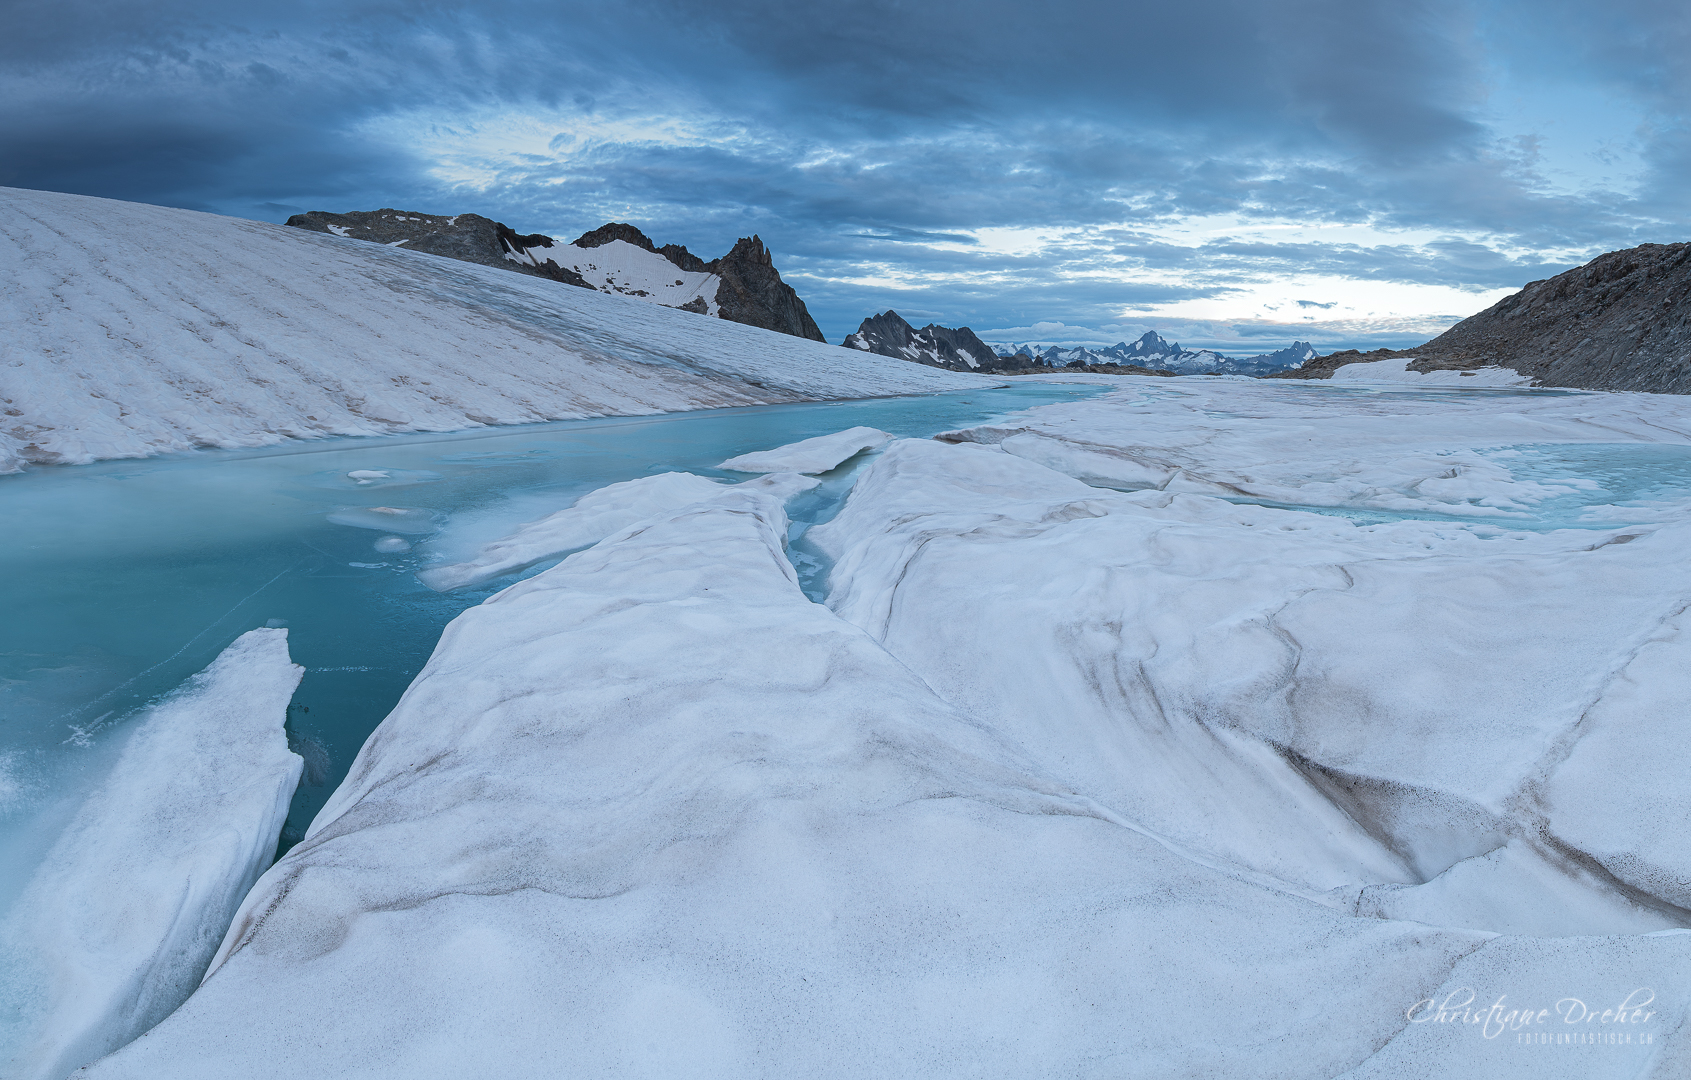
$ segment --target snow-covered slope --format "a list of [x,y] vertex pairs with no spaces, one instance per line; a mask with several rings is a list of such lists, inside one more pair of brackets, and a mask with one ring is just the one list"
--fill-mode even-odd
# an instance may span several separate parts
[[786,401],[928,392],[981,385],[979,380],[529,276],[325,234],[186,211],[43,192],[0,190],[0,473],[30,463],[79,462],[209,446],[255,446],[291,437],[450,429],[587,416],[635,414]]
[[169,1014],[194,990],[249,887],[270,864],[303,763],[288,747],[283,725],[289,700],[304,670],[289,661],[286,629],[258,629],[241,636],[200,675],[148,712],[127,742],[110,774],[77,813],[0,924],[0,1074],[11,1080],[55,1080],[134,1039]]

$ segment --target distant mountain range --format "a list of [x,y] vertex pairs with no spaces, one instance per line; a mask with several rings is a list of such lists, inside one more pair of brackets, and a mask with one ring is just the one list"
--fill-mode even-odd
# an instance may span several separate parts
[[1547,280],[1535,281],[1417,349],[1337,352],[1280,377],[1324,379],[1346,364],[1402,358],[1408,371],[1473,370],[1494,364],[1534,378],[1537,385],[1684,394],[1691,393],[1691,243],[1649,244],[1604,254],[1584,265]]
[[1015,354],[1001,355],[981,340],[968,327],[953,329],[931,324],[918,330],[891,309],[883,313],[864,319],[858,330],[844,339],[842,346],[876,354],[959,371],[995,372],[1035,366],[1035,360]]
[[1260,375],[1289,369],[1318,355],[1310,343],[1298,341],[1283,350],[1235,360],[1210,350],[1188,350],[1149,331],[1134,343],[1123,342],[1103,349],[1051,346],[1041,351],[1032,345],[987,345],[969,328],[949,328],[933,324],[917,329],[892,310],[864,319],[858,330],[844,339],[842,346],[954,370],[988,372],[1029,371],[1042,368],[1109,371],[1120,368],[1175,374],[1231,374]]
[[[288,218],[288,226],[511,270],[823,342],[824,338],[800,297],[781,278],[759,236],[740,239],[728,254],[707,262],[678,244],[658,246],[635,225],[610,222],[566,244],[544,234],[520,234],[501,222],[473,214],[445,216],[387,209],[336,214],[316,210]],[[1050,368],[1111,371],[1123,368],[1179,374],[1271,374],[1292,369],[1317,355],[1312,345],[1301,341],[1275,352],[1235,360],[1208,349],[1188,350],[1150,331],[1137,340],[1103,348],[986,344],[969,327],[953,328],[932,324],[917,329],[892,310],[868,318],[841,343],[849,348],[957,371],[1000,373]]]
[[1209,349],[1191,350],[1170,342],[1152,330],[1133,343],[1121,342],[1103,349],[1051,346],[1041,351],[1036,346],[1009,344],[994,347],[1000,355],[1021,355],[1052,368],[1088,368],[1112,365],[1130,366],[1170,372],[1181,375],[1204,374],[1236,374],[1258,376],[1293,368],[1318,355],[1311,343],[1299,341],[1281,350],[1243,358],[1231,358]]
[[316,211],[289,217],[288,226],[493,266],[638,299],[818,341],[825,340],[800,297],[781,278],[759,236],[740,239],[729,253],[708,263],[679,245],[656,246],[641,230],[629,224],[610,223],[582,235],[570,245],[543,234],[519,234],[504,224],[473,214],[447,216],[385,209],[338,214]]

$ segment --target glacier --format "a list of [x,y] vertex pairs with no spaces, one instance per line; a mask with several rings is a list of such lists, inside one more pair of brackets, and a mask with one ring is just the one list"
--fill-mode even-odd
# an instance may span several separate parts
[[[157,1028],[86,1071],[94,1077],[487,1074],[540,1070],[587,1076],[823,1076],[1680,1077],[1691,1064],[1681,1041],[1691,1007],[1691,910],[1683,823],[1691,807],[1674,754],[1687,731],[1691,416],[1659,396],[1412,385],[1288,386],[1218,379],[1142,385],[870,449],[819,480],[781,472],[743,483],[676,472],[606,487],[484,546],[485,560],[589,545],[461,613],[298,844],[258,881],[236,915],[201,988]],[[824,558],[822,604],[800,590],[787,507],[821,498],[802,540]]]
[[0,318],[9,330],[0,344],[0,473],[35,464],[78,463],[208,447],[256,447],[297,438],[448,430],[594,416],[648,414],[782,402],[924,393],[994,385],[984,377],[936,370],[525,275],[325,234],[181,210],[46,192],[0,188]]
[[100,787],[83,801],[0,921],[0,1069],[12,1080],[55,1080],[143,1034],[190,995],[210,962],[239,903],[274,857],[276,838],[301,773],[302,760],[288,749],[283,727],[287,704],[304,670],[289,660],[286,629],[257,629],[237,638],[207,669],[137,719]]
[[[88,1076],[398,1076],[566,1071],[577,1076],[1029,1076],[1102,1068],[1121,1073],[1180,1056],[1196,1074],[1259,1055],[1265,1040],[1290,1039],[1305,1063],[1334,1072],[1393,1035],[1393,1016],[1488,936],[1356,917],[1201,867],[1037,768],[1011,743],[946,703],[869,636],[801,595],[781,548],[786,522],[776,499],[748,493],[666,514],[627,530],[463,614],[304,840],[254,887],[200,992],[147,1037],[87,1071]],[[1251,972],[1271,971],[1290,986],[1328,986],[1336,966],[1361,998],[1355,1022],[1337,1029],[1300,995],[1266,998]]]
[[1684,1076],[1691,993],[1691,803],[1678,760],[1691,682],[1691,414],[1680,397],[1530,389],[1518,377],[1351,365],[1324,383],[1046,376],[1009,386],[417,253],[180,211],[0,189],[10,338],[0,346],[0,497],[8,609],[35,613],[0,629],[0,850],[8,1076],[88,1075],[118,1077],[559,1073],[587,1076]]

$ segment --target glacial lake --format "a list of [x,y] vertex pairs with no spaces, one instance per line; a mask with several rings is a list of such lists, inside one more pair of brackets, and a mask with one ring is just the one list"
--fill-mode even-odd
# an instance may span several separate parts
[[[913,438],[985,422],[1025,408],[1094,396],[1109,386],[1019,382],[1004,387],[918,397],[796,404],[478,429],[463,432],[297,441],[259,450],[198,452],[82,466],[48,467],[0,478],[0,563],[10,568],[0,595],[0,807],[0,879],[34,863],[84,789],[102,774],[127,717],[203,668],[238,635],[257,626],[286,625],[292,658],[307,669],[288,716],[290,741],[307,760],[307,776],[292,804],[281,846],[297,842],[366,739],[425,663],[447,621],[518,578],[444,594],[423,587],[413,574],[429,562],[467,557],[475,548],[606,484],[673,470],[744,480],[712,466],[729,457],[863,424]],[[796,521],[825,511],[848,484],[843,475],[791,507]],[[794,562],[813,575],[800,546]]]

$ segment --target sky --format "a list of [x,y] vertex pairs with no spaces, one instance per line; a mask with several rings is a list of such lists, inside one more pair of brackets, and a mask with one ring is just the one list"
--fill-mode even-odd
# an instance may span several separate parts
[[1109,344],[1154,329],[1185,344],[1244,356],[1308,339],[1321,350],[1413,346],[1523,286],[1618,247],[1691,240],[1691,6],[1680,0],[1438,2],[1343,0],[1056,0],[1049,2],[522,0],[489,3],[0,0],[0,184],[131,200],[278,222],[305,210],[401,209],[490,215],[518,230],[571,238],[608,221],[625,221],[709,259],[756,232],[833,342],[888,307],[917,324],[969,325],[988,341]]

